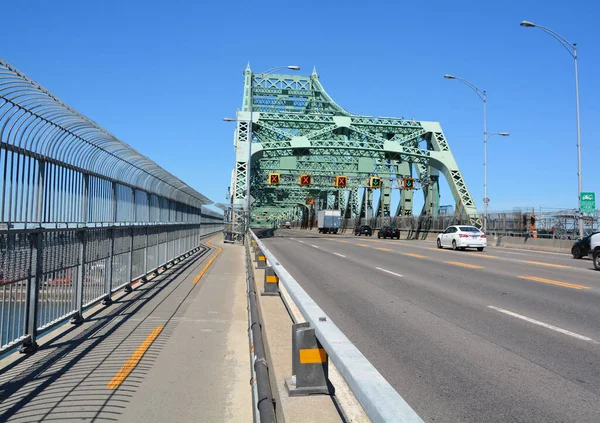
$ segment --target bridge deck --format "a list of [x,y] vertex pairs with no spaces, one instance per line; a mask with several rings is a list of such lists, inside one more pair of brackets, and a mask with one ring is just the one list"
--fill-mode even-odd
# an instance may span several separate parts
[[245,287],[244,250],[239,246],[234,246],[214,241],[224,251],[195,285],[194,281],[218,251],[213,246],[171,267],[145,285],[139,285],[131,294],[122,294],[111,307],[98,306],[85,315],[87,321],[76,328],[68,324],[41,339],[43,343],[39,351],[30,357],[14,353],[0,361],[0,421],[124,421],[129,422],[204,421],[251,421],[252,415]]

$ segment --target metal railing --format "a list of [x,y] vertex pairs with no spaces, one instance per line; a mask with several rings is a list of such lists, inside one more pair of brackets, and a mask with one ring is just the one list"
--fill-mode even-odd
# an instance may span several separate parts
[[[530,209],[523,212],[505,212],[489,213],[487,221],[487,233],[493,235],[499,235],[521,237],[532,237],[558,239],[577,239],[579,235],[579,216],[577,211],[573,209],[550,210],[546,209]],[[376,229],[389,225],[394,226],[400,229],[404,238],[417,239],[428,233],[441,233],[450,225],[471,225],[467,218],[459,218],[453,215],[426,216],[412,216],[342,219],[341,226],[341,232],[352,231],[360,225],[369,225]],[[600,230],[600,211],[580,218],[584,221],[584,233],[589,234]],[[316,228],[316,221],[311,225],[300,220],[292,221],[292,226],[298,228]]]
[[85,308],[103,299],[109,304],[111,294],[178,258],[189,254],[199,248],[201,235],[222,230],[223,215],[204,208],[210,200],[66,104],[0,58],[0,353],[22,343],[25,351],[35,351],[37,334],[70,317],[79,322]]
[[370,420],[375,423],[386,422],[396,422],[401,423],[422,422],[422,420],[406,402],[323,311],[281,264],[274,254],[268,250],[252,230],[252,236],[279,278],[279,283],[283,285],[306,320],[315,331],[317,338],[363,408]]

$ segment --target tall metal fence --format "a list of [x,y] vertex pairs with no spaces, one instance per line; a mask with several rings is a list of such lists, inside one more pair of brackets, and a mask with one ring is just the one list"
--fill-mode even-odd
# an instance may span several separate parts
[[[508,212],[497,212],[488,214],[487,223],[487,233],[490,234],[522,237],[531,237],[561,239],[577,239],[579,235],[579,219],[584,220],[584,234],[600,231],[600,213],[597,212],[580,217],[576,209],[527,208]],[[454,215],[439,215],[435,217],[426,215],[420,216],[385,217],[367,219],[363,218],[343,219],[341,226],[343,232],[352,231],[359,225],[368,225],[376,229],[386,226],[394,226],[400,229],[403,237],[417,239],[423,237],[428,233],[436,233],[443,232],[449,225],[471,225],[467,218],[462,219]],[[317,228],[316,219],[311,222],[293,221],[293,227]]]
[[25,352],[37,349],[36,339],[39,333],[70,318],[75,322],[81,321],[84,309],[102,300],[108,305],[113,293],[175,260],[198,249],[201,237],[223,229],[223,215],[203,207],[211,201],[147,158],[62,102],[49,92],[0,58],[0,202],[0,353],[21,343]]

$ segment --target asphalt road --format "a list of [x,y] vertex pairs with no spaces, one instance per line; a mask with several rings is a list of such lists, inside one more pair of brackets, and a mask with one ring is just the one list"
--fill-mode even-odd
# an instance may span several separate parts
[[320,235],[316,231],[278,230],[273,237],[263,239],[266,245],[312,297],[426,422],[600,422],[600,275],[589,260],[575,260],[566,255],[490,247],[482,252],[438,250],[431,241],[378,240],[376,236]]

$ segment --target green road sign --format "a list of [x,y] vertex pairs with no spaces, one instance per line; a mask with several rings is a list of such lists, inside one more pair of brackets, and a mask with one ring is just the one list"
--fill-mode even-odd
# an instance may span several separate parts
[[591,192],[581,192],[580,195],[580,211],[583,213],[591,213],[595,212],[596,207],[595,204],[595,193]]

